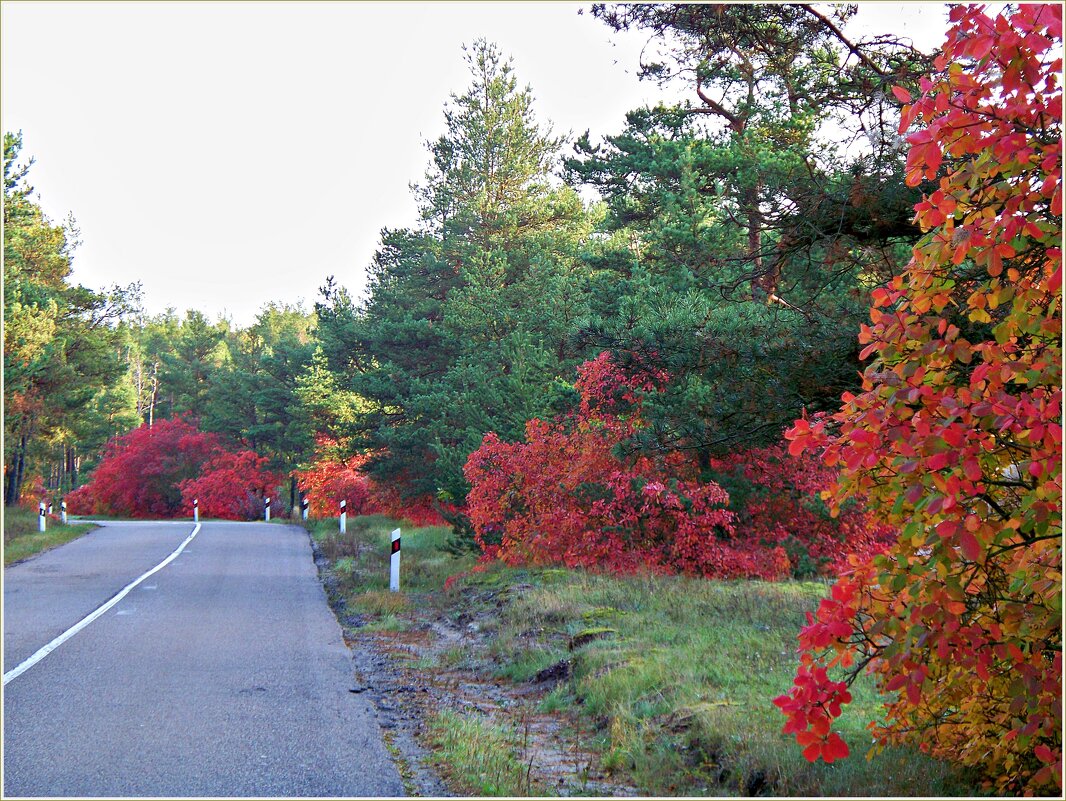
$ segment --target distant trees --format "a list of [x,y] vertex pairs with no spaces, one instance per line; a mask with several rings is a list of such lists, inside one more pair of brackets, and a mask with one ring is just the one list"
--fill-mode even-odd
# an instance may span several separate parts
[[[46,492],[60,494],[76,489],[97,467],[96,500],[119,513],[162,514],[177,509],[180,479],[194,479],[203,461],[194,460],[164,480],[165,492],[143,473],[148,500],[107,496],[102,484],[121,475],[99,463],[109,441],[143,425],[147,431],[183,415],[208,430],[266,456],[271,470],[286,476],[312,454],[313,428],[309,410],[297,392],[312,363],[314,317],[299,309],[270,303],[247,330],[232,330],[227,321],[211,322],[194,309],[180,319],[173,311],[148,319],[141,310],[138,285],[99,293],[69,283],[77,232],[72,221],[59,227],[45,217],[26,182],[30,164],[20,164],[21,136],[7,133],[4,140],[4,300],[5,504],[18,503],[26,480],[38,475]],[[295,479],[289,479],[289,502],[296,503]],[[133,487],[115,487],[116,493],[137,493]]]
[[298,308],[271,303],[263,308],[250,328],[228,334],[225,339],[227,357],[208,375],[205,401],[200,421],[204,429],[222,434],[268,458],[271,469],[289,476],[288,505],[297,505],[297,486],[291,472],[311,457],[313,450],[313,429],[298,391],[302,378],[310,368],[316,345],[313,338],[314,316]]

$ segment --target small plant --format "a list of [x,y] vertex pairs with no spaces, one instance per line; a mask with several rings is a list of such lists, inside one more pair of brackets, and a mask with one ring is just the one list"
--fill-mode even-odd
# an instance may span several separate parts
[[[389,591],[375,590],[368,590],[355,597],[354,601],[358,609],[367,614],[379,616],[394,616],[407,611],[410,607],[410,601],[404,594]],[[351,561],[350,559],[341,561]]]

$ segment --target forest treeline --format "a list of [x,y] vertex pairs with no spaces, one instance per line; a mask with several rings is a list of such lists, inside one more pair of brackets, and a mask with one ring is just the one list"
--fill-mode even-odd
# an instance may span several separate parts
[[311,464],[322,435],[370,458],[363,470],[404,497],[459,509],[469,490],[462,467],[489,431],[510,442],[521,437],[527,420],[550,417],[576,405],[575,368],[605,350],[667,370],[673,381],[645,410],[649,423],[630,445],[645,452],[690,450],[704,466],[734,447],[768,445],[803,409],[826,410],[859,381],[855,332],[865,316],[870,290],[898,271],[917,235],[911,207],[920,194],[905,185],[897,105],[889,85],[912,85],[929,66],[929,57],[890,37],[850,41],[839,31],[856,9],[798,6],[594,6],[593,13],[614,29],[643,28],[657,47],[657,61],[641,65],[642,76],[690,93],[684,103],[633,110],[623,130],[595,143],[588,133],[569,143],[535,115],[533,96],[496,45],[479,40],[464,51],[472,82],[444,105],[444,135],[427,144],[429,168],[414,191],[420,216],[407,228],[383,230],[364,299],[329,277],[313,310],[271,302],[247,329],[191,311],[151,316],[141,311],[138,286],[92,292],[68,280],[78,230],[48,221],[32,198],[18,135],[5,135],[5,499],[14,504],[32,476],[58,494],[85,483],[110,436],[180,414],[263,455],[284,475]]

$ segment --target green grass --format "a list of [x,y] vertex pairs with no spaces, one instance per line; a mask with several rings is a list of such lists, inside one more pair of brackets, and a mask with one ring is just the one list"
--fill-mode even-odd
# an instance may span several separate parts
[[[614,577],[561,569],[515,569],[496,564],[483,572],[469,573],[475,557],[458,558],[446,551],[447,528],[403,529],[401,594],[388,592],[389,540],[396,521],[374,516],[350,521],[347,535],[339,535],[335,519],[314,524],[310,531],[331,561],[350,609],[360,612],[374,631],[398,631],[434,616],[473,619],[486,637],[468,641],[438,655],[435,667],[467,670],[523,683],[566,659],[573,673],[540,701],[540,710],[572,716],[593,739],[581,745],[600,753],[604,768],[631,781],[646,795],[939,796],[976,794],[976,781],[910,749],[889,749],[867,760],[870,739],[865,724],[880,715],[880,699],[870,682],[859,681],[838,728],[851,746],[852,755],[831,765],[806,763],[791,737],[780,734],[784,719],[770,701],[790,689],[797,661],[797,633],[828,587],[821,582],[706,581],[673,576]],[[444,712],[431,721],[435,747],[463,791],[478,795],[522,795],[530,793],[523,755],[506,725]],[[465,573],[448,591],[443,589],[448,576]]]
[[64,525],[54,520],[48,519],[46,532],[42,533],[38,532],[38,514],[36,510],[19,507],[5,507],[3,523],[4,545],[4,567],[34,555],[67,543],[94,529],[96,525],[75,523],[68,525]]
[[[823,583],[714,582],[671,576],[612,577],[576,572],[539,584],[535,572],[525,571],[520,582],[527,587],[506,604],[491,652],[499,675],[523,681],[547,665],[569,658],[574,677],[551,693],[541,704],[542,711],[575,710],[599,727],[597,746],[608,770],[630,775],[648,795],[709,794],[828,796],[972,795],[976,788],[944,765],[911,750],[889,749],[870,761],[864,757],[871,740],[864,726],[880,714],[880,699],[870,682],[859,681],[852,689],[855,699],[841,720],[840,732],[851,744],[854,755],[833,765],[808,764],[790,737],[780,734],[784,719],[770,701],[790,688],[796,664],[796,634],[827,588]],[[480,575],[466,581],[476,585]]]
[[[394,614],[413,599],[429,593],[440,593],[448,577],[474,565],[474,557],[458,558],[444,550],[450,530],[444,527],[409,528],[391,518],[375,515],[353,518],[347,522],[345,535],[340,534],[337,519],[309,521],[307,525],[312,536],[332,563],[348,599],[361,611],[372,616]],[[389,592],[391,545],[391,531],[401,527],[401,561],[400,594]]]
[[497,724],[479,716],[463,716],[448,710],[433,715],[429,722],[429,740],[439,758],[444,759],[451,782],[461,794],[473,796],[518,797],[544,794],[543,789],[530,780],[530,766],[517,729]]

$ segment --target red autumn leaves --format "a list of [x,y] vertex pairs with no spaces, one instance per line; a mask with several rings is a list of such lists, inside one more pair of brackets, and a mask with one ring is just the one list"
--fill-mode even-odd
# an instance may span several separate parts
[[801,666],[791,692],[775,702],[788,717],[786,728],[814,759],[840,750],[823,716],[835,717],[839,707],[826,703],[840,685],[828,673],[850,680],[866,664],[887,696],[884,723],[870,725],[877,744],[907,743],[983,772],[990,792],[1034,794],[1061,792],[1061,518],[1062,510],[1061,347],[1061,5],[1023,5],[990,19],[979,6],[956,6],[938,74],[922,82],[920,98],[896,91],[904,106],[901,132],[920,120],[923,128],[909,137],[908,182],[937,181],[914,210],[925,234],[904,273],[874,294],[869,324],[860,331],[863,358],[870,358],[861,393],[844,395],[842,409],[832,416],[800,420],[788,434],[793,454],[814,453],[842,472],[827,500],[836,509],[850,497],[861,497],[901,535],[889,557],[854,563],[800,634]]
[[471,484],[467,510],[485,554],[513,564],[558,564],[624,573],[648,569],[714,578],[748,578],[779,579],[798,574],[835,573],[850,551],[881,552],[892,539],[893,530],[876,524],[857,506],[834,519],[817,500],[818,492],[827,488],[834,473],[812,458],[788,459],[783,446],[742,451],[712,461],[711,468],[725,480],[746,487],[747,503],[736,505],[720,485],[702,475],[694,458],[678,451],[657,455],[619,456],[622,445],[646,425],[642,415],[642,393],[657,393],[668,380],[664,374],[641,368],[622,370],[607,352],[579,368],[580,403],[575,413],[552,421],[530,420],[524,442],[506,443],[491,433],[467,462],[465,473]]
[[161,518],[192,515],[192,500],[197,497],[201,516],[228,519],[251,519],[262,514],[264,497],[275,490],[281,479],[266,468],[266,460],[249,450],[227,447],[218,435],[202,432],[184,418],[158,421],[151,427],[144,425],[110,442],[103,458],[93,473],[91,481],[68,496],[68,510],[74,514],[95,514],[142,518]]
[[832,720],[841,715],[841,705],[852,701],[845,682],[830,682],[824,668],[816,667],[810,671],[802,666],[796,674],[794,691],[790,695],[777,698],[773,701],[789,719],[782,732],[786,734],[794,734],[805,758],[812,762],[820,758],[829,763],[849,755],[849,747],[838,734],[830,730]]

